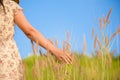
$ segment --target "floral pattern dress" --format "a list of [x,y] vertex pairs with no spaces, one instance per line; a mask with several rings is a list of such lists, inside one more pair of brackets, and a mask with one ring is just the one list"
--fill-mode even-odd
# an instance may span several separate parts
[[2,6],[0,6],[0,80],[24,80],[23,70],[22,63],[19,52],[13,37],[14,37],[14,16],[18,15],[20,10],[21,12],[22,10],[22,8],[15,2],[11,0],[3,0],[3,1],[5,8],[5,12]]

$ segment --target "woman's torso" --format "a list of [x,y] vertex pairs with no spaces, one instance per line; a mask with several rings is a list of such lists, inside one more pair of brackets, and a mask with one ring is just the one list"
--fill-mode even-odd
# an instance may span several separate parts
[[0,80],[23,80],[24,76],[23,75],[23,71],[20,55],[18,49],[14,40],[14,18],[15,14],[17,14],[19,10],[22,10],[19,5],[11,0],[2,0],[4,1],[5,11],[4,10],[2,6],[0,6]]

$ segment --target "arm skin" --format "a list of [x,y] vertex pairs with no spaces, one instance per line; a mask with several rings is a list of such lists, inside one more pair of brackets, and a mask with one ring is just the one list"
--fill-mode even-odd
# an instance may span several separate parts
[[36,42],[41,46],[52,53],[54,55],[60,60],[65,62],[69,64],[73,61],[72,60],[69,54],[67,53],[65,53],[61,50],[57,48],[51,43],[38,31],[29,23],[25,17],[23,12],[21,11],[16,15],[14,16],[14,20],[15,22],[19,27],[25,34],[27,37],[35,42]]

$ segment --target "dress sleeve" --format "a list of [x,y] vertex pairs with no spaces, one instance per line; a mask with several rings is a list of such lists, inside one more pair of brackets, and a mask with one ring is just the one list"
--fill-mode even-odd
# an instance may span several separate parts
[[14,16],[16,15],[21,11],[23,11],[23,8],[22,8],[15,2],[11,0],[10,3],[11,8]]

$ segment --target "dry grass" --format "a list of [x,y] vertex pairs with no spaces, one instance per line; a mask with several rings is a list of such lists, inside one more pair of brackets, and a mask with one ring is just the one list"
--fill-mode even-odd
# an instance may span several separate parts
[[[86,36],[84,36],[83,41],[83,50],[82,54],[81,54],[74,52],[71,51],[70,39],[70,35],[69,31],[67,34],[67,38],[64,42],[63,40],[63,50],[68,52],[72,54],[71,55],[73,59],[73,63],[69,65],[64,64],[59,61],[53,56],[48,52],[45,54],[43,54],[41,50],[40,51],[38,46],[37,44],[35,49],[32,40],[31,42],[34,55],[28,58],[23,60],[24,64],[24,65],[26,80],[120,80],[120,75],[119,77],[120,71],[120,65],[119,60],[120,62],[120,57],[116,58],[113,56],[115,53],[116,49],[113,51],[110,50],[110,48],[112,41],[120,32],[120,28],[119,26],[118,30],[109,37],[108,36],[105,32],[106,24],[109,24],[109,20],[112,9],[109,10],[107,17],[103,18],[99,18],[101,19],[99,20],[100,26],[101,36],[98,36],[98,35],[94,33],[94,28],[92,28],[92,36],[94,40],[94,44],[93,45],[94,49],[93,56],[91,57],[86,56],[88,55],[82,55],[87,49]],[[49,41],[57,47],[58,47],[58,40],[56,37],[55,41],[52,41],[50,38]],[[101,39],[102,36],[102,41]]]
[[84,36],[83,40],[84,38],[83,43],[83,52],[85,53],[87,49],[86,37],[84,34]]
[[92,28],[92,38],[94,38],[94,28]]

